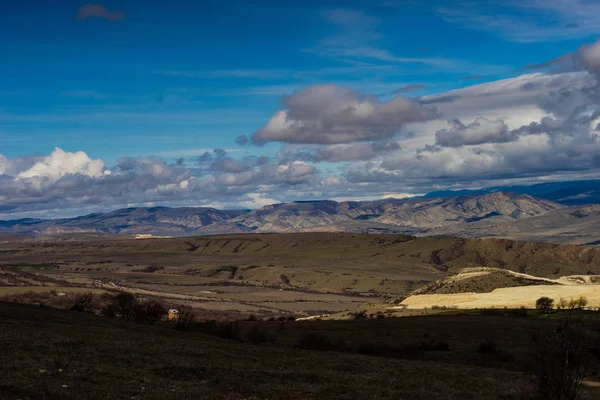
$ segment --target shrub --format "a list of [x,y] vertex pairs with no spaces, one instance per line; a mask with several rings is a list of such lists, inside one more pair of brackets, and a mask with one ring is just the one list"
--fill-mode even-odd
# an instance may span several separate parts
[[554,300],[548,297],[543,296],[545,297],[540,297],[536,302],[536,309],[540,310],[544,312],[548,312],[552,309],[554,304]]
[[532,337],[536,345],[535,358],[535,371],[536,385],[538,398],[548,400],[572,400],[576,398],[584,378],[591,369],[590,349],[594,339],[590,332],[583,327],[581,322],[568,317],[557,324],[549,325],[535,333]]
[[578,306],[578,300],[576,299],[570,299],[567,306],[569,310],[573,310],[577,308]]
[[134,294],[127,292],[121,292],[114,298],[114,306],[117,313],[123,320],[130,321],[134,317],[134,313],[137,305],[137,299]]
[[166,307],[161,303],[155,300],[152,300],[137,304],[134,314],[135,322],[149,324],[153,324],[159,321],[166,315],[167,311]]
[[179,312],[176,321],[176,329],[182,330],[186,329],[195,322],[196,318],[195,314],[191,307],[181,305],[178,310]]
[[73,304],[71,310],[82,312],[89,312],[93,310],[94,306],[94,295],[91,293],[82,293],[84,294],[77,295]]
[[578,305],[577,303],[579,309],[585,309],[585,308],[588,304],[589,303],[587,298],[583,296],[581,296],[577,301]]
[[115,318],[117,315],[116,307],[112,304],[107,304],[100,310],[101,315],[110,318]]
[[556,307],[558,310],[562,310],[567,308],[569,304],[564,298],[560,298],[556,306]]
[[355,312],[351,314],[353,320],[362,320],[367,319],[367,314],[365,310],[360,310],[362,311]]

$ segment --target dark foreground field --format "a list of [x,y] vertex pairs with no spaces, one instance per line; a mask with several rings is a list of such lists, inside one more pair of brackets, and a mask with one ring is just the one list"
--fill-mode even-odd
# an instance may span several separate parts
[[[196,331],[182,332],[163,326],[149,327],[83,313],[9,303],[0,303],[0,399],[344,399],[532,399],[531,375],[521,370],[523,357],[509,360],[476,361],[478,342],[494,331],[503,351],[526,354],[530,345],[524,333],[534,322],[526,318],[496,317],[430,317],[338,322],[246,322],[240,328],[245,334],[260,329],[270,335],[270,343],[259,345],[204,335]],[[295,349],[306,332],[351,341],[363,336],[366,342],[387,337],[398,343],[412,343],[422,339],[424,334],[432,335],[431,340],[446,339],[450,349],[415,354],[406,359],[390,358],[384,354],[372,356],[348,352]]]

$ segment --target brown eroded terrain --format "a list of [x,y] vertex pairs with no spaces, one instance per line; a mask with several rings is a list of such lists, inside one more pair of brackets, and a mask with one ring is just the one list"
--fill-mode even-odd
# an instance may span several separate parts
[[[567,275],[600,274],[600,249],[582,246],[557,245],[496,239],[466,239],[447,237],[431,237],[419,238],[401,235],[336,234],[332,233],[303,233],[299,234],[257,234],[210,236],[166,239],[144,239],[98,238],[86,240],[34,240],[0,243],[0,267],[4,277],[13,276],[2,285],[8,287],[20,286],[20,291],[27,291],[31,287],[74,286],[109,290],[124,289],[147,295],[189,303],[197,307],[218,310],[235,310],[256,314],[285,313],[323,314],[352,310],[365,303],[378,303],[407,295],[420,288],[468,267],[491,267],[555,279]],[[501,272],[489,276],[490,289],[517,284],[514,279],[505,282]]]

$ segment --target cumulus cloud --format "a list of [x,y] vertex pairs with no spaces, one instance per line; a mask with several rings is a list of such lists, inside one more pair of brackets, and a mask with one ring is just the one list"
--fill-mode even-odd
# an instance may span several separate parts
[[379,140],[393,137],[408,122],[423,121],[433,117],[432,111],[411,100],[398,96],[388,101],[380,102],[375,96],[363,95],[353,90],[334,85],[318,85],[309,87],[285,97],[283,101],[285,108],[275,113],[267,124],[253,134],[252,141],[259,144],[270,142],[317,144],[336,144],[370,140]]
[[407,147],[401,152],[395,152],[383,157],[353,164],[345,171],[345,179],[351,184],[358,184],[366,190],[380,190],[386,182],[398,182],[417,191],[419,187],[433,188],[458,187],[471,185],[482,186],[519,183],[532,183],[550,179],[580,179],[584,176],[597,178],[600,173],[600,42],[581,46],[577,51],[546,63],[554,73],[530,74],[422,98],[420,102],[435,103],[440,113],[455,117],[446,128],[440,129],[438,120],[407,125],[416,134],[415,139],[403,142]]
[[189,168],[183,163],[168,163],[158,157],[125,157],[118,160],[115,166],[106,169],[103,160],[93,160],[83,152],[70,153],[56,148],[49,156],[10,159],[0,154],[0,214],[19,214],[61,209],[60,215],[65,215],[67,209],[92,209],[96,210],[123,206],[161,202],[198,205],[218,202],[223,204],[238,205],[249,200],[248,193],[262,193],[255,200],[263,199],[294,193],[299,197],[303,191],[320,184],[318,172],[314,165],[301,161],[293,161],[281,163],[272,162],[266,157],[250,156],[235,160],[222,151],[214,151],[209,160],[204,162],[202,168]]
[[[595,98],[593,86],[576,89],[559,85],[539,98],[539,107],[545,107],[547,115],[538,120],[510,129],[505,122],[479,119],[468,125],[453,121],[451,128],[436,132],[436,146],[426,145],[412,151],[405,151],[349,168],[346,177],[351,182],[369,184],[393,181],[402,182],[409,185],[435,185],[439,187],[476,182],[484,186],[499,181],[546,178],[558,175],[576,178],[582,173],[600,175],[600,141],[599,137],[600,108]],[[564,95],[565,90],[571,95]]]
[[99,177],[105,174],[105,166],[103,160],[93,160],[85,153],[81,151],[74,153],[67,152],[57,147],[50,155],[37,162],[30,168],[18,174],[17,178],[21,179],[46,178],[52,181],[55,181],[68,174],[78,174],[91,177]]
[[116,12],[112,12],[108,11],[104,5],[100,4],[87,4],[80,7],[77,14],[76,19],[79,20],[83,20],[94,17],[98,18],[102,18],[111,21],[116,21],[121,20],[125,18],[125,12],[120,11]]
[[501,120],[492,121],[485,118],[478,118],[473,122],[466,125],[457,119],[449,120],[450,128],[437,131],[435,136],[437,145],[447,147],[458,147],[468,145],[475,145],[487,143],[499,143],[512,141],[515,137],[514,133],[510,132],[507,125]]

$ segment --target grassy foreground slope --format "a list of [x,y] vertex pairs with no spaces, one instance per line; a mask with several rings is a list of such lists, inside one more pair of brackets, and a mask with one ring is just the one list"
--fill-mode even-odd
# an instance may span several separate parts
[[320,352],[273,346],[258,346],[207,336],[192,332],[185,333],[166,328],[137,325],[81,313],[0,302],[0,399],[232,399],[425,399],[528,399],[529,379],[527,374],[502,370],[424,360],[399,360],[333,352]]

